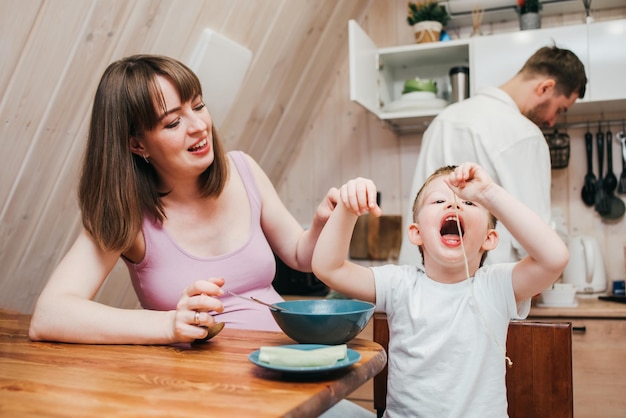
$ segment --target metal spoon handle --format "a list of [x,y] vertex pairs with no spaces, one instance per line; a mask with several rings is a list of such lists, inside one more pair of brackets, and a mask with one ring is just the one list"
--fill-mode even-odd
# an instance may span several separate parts
[[286,309],[275,305],[264,302],[254,297],[246,297],[238,294],[231,291],[227,291],[230,295],[246,300],[250,301],[250,300],[268,307],[271,309],[278,311],[286,311]]
[[250,297],[250,299],[258,303],[266,306],[272,309],[279,311],[286,311],[286,309],[273,304],[270,304],[262,301],[254,297]]

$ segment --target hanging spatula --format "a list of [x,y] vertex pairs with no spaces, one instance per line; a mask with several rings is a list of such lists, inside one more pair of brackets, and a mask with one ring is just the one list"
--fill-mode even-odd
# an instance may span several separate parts
[[622,171],[618,182],[618,186],[617,191],[621,194],[626,194],[626,131],[622,130],[616,134],[616,140],[621,143],[622,167]]
[[592,133],[588,129],[585,135],[586,154],[587,162],[587,172],[584,179],[584,183],[583,187],[581,191],[581,196],[584,203],[588,206],[593,206],[595,202],[596,192],[596,177],[593,171],[592,153],[593,147],[593,137]]
[[600,215],[606,215],[610,210],[610,201],[603,185],[603,177],[604,175],[603,170],[604,148],[604,134],[599,127],[596,136],[597,145],[598,163],[599,175],[596,184],[595,209]]

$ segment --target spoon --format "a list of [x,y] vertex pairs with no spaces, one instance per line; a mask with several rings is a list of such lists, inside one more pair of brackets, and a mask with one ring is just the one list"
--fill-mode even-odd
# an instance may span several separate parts
[[203,338],[194,340],[194,343],[203,343],[209,340],[221,332],[225,325],[225,323],[221,322],[219,323],[215,323],[213,326],[209,327],[203,327],[208,329],[208,331],[207,335]]
[[226,291],[231,295],[246,300],[251,300],[255,302],[266,306],[273,310],[278,311],[286,311],[288,310],[284,308],[279,306],[262,301],[254,297],[246,297],[235,293],[231,291]]

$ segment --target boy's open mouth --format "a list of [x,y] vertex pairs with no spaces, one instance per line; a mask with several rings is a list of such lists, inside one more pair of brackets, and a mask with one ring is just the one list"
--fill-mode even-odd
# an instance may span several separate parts
[[[447,216],[443,221],[440,229],[440,233],[443,239],[447,241],[450,240],[459,241],[459,227],[457,223],[457,218],[454,216]],[[464,232],[463,223],[461,219],[460,223],[461,237],[463,236]]]

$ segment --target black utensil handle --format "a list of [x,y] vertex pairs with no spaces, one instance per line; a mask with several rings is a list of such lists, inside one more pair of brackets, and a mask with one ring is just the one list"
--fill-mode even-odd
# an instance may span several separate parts
[[609,129],[606,133],[607,156],[607,170],[608,172],[612,172],[613,168],[612,161],[612,133]]
[[604,135],[602,132],[598,132],[596,137],[597,141],[598,163],[599,173],[601,179],[603,176],[603,168],[604,146]]
[[592,152],[593,137],[591,133],[586,131],[585,136],[585,140],[587,156],[587,164],[588,170],[587,168],[588,173],[593,173]]

